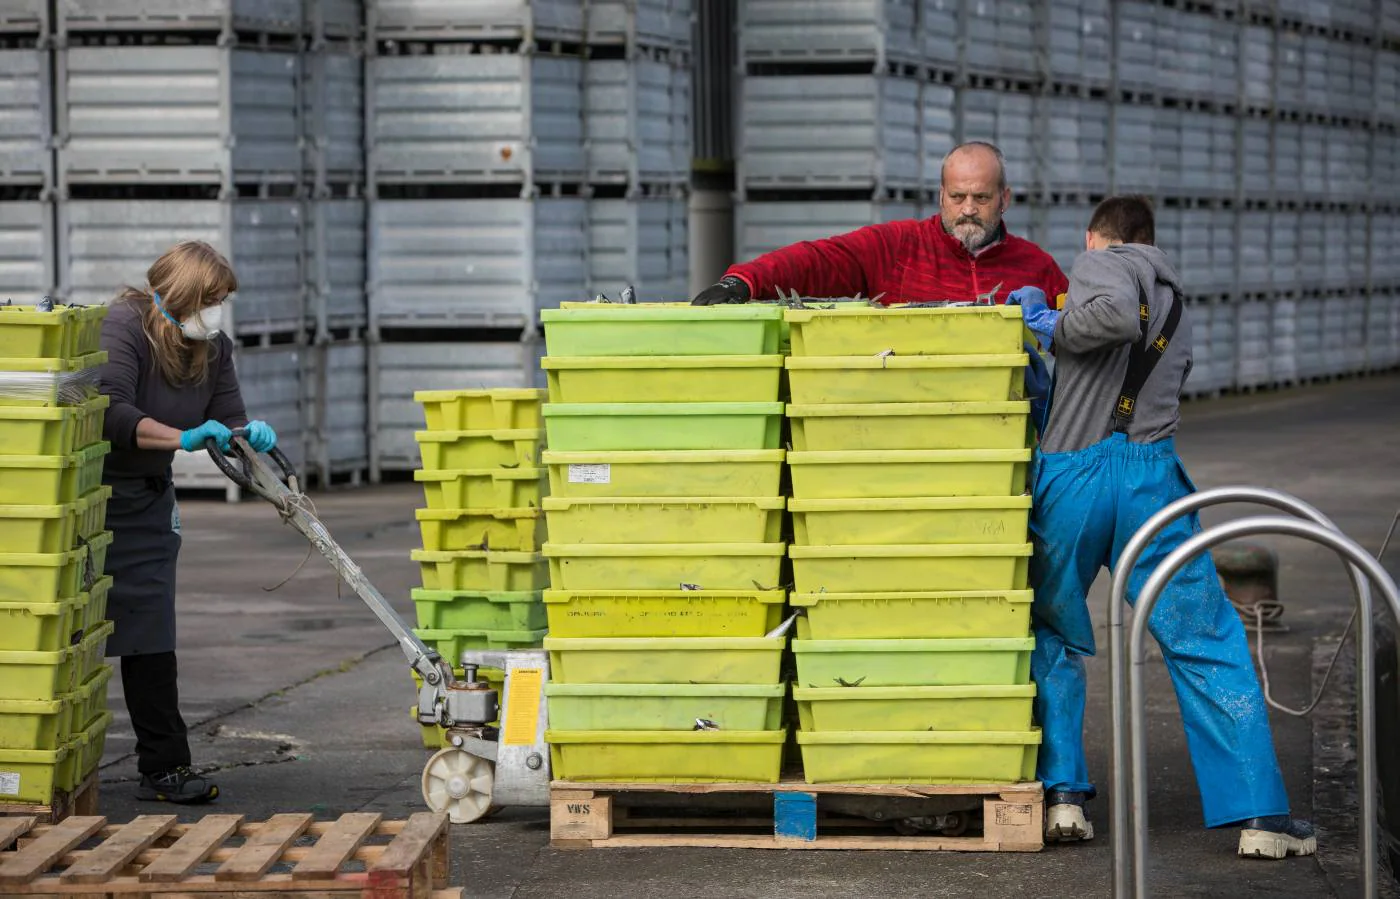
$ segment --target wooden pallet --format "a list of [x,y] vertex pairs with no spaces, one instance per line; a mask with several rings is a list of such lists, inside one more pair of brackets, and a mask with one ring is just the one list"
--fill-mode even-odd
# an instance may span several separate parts
[[[776,784],[719,783],[715,784],[633,784],[554,782],[551,786],[551,842],[555,848],[689,847],[779,849],[856,849],[1037,852],[1043,848],[1044,794],[1040,783],[1005,785],[954,785],[810,784],[787,778]],[[890,825],[861,818],[826,816],[821,811],[821,797],[838,795],[905,800],[950,797],[981,798],[983,833],[971,836],[916,835],[904,836],[889,832]],[[768,802],[767,809],[748,817],[655,814],[658,809],[682,810],[705,796],[711,806],[725,796]],[[841,833],[822,834],[822,828]],[[878,829],[884,833],[858,833]]]
[[52,824],[74,815],[87,816],[95,815],[98,810],[98,782],[97,773],[93,772],[75,791],[57,793],[48,804],[20,803],[0,803],[0,816],[32,817],[37,823]]
[[0,879],[0,896],[98,896],[128,899],[171,894],[228,899],[265,895],[308,899],[461,899],[461,889],[446,888],[448,869],[448,820],[444,814],[417,813],[405,821],[384,821],[378,813],[352,813],[332,821],[316,822],[310,814],[278,814],[263,822],[247,822],[238,814],[210,814],[192,824],[180,824],[176,815],[141,815],[128,824],[109,826],[102,816],[75,816],[53,825],[38,824],[33,818],[0,818]]

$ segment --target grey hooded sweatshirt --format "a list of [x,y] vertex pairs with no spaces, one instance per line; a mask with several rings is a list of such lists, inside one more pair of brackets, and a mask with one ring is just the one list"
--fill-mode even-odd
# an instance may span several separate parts
[[[1054,333],[1055,383],[1050,414],[1039,448],[1046,454],[1081,450],[1107,438],[1114,430],[1114,410],[1125,376],[1132,344],[1140,339],[1139,284],[1146,286],[1150,310],[1148,340],[1155,339],[1166,322],[1173,286],[1180,290],[1180,279],[1158,247],[1139,244],[1126,244],[1078,255],[1070,272],[1068,294]],[[1166,352],[1140,392],[1127,438],[1134,443],[1152,443],[1175,434],[1179,418],[1179,396],[1192,364],[1190,317],[1185,309]]]

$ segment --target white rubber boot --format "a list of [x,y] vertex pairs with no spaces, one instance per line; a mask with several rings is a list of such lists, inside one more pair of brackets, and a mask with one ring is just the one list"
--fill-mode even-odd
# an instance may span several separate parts
[[1045,838],[1047,842],[1070,842],[1091,840],[1094,834],[1092,824],[1086,817],[1082,806],[1068,803],[1062,803],[1048,806],[1046,812]]
[[1244,828],[1241,832],[1238,848],[1238,855],[1242,857],[1276,860],[1284,859],[1289,855],[1306,856],[1315,854],[1317,847],[1317,840],[1310,827],[1298,828],[1290,823],[1290,827],[1284,831],[1278,831]]

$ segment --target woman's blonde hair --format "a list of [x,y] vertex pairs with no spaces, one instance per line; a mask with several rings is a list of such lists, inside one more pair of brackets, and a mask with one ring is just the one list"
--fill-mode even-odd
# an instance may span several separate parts
[[[144,332],[152,347],[156,366],[165,380],[173,386],[202,383],[207,379],[212,362],[218,355],[217,341],[193,341],[185,339],[179,327],[162,314],[161,307],[177,322],[221,301],[237,289],[237,279],[230,262],[207,242],[191,240],[176,244],[148,268],[146,289],[126,288],[117,300],[133,304],[141,311]],[[159,295],[160,307],[155,303],[155,294]]]

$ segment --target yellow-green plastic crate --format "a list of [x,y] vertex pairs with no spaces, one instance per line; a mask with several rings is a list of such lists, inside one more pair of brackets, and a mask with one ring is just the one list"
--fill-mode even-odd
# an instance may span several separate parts
[[688,591],[684,590],[628,591],[609,590],[587,591],[548,590],[543,595],[550,633],[557,637],[574,638],[657,637],[762,637],[782,622],[786,591],[779,589],[742,591]]
[[486,389],[419,391],[414,393],[414,401],[423,405],[426,425],[428,431],[456,431],[510,429],[537,429],[542,427],[540,409],[546,395],[545,390],[529,388],[504,388],[500,389]]
[[711,722],[723,731],[761,731],[782,729],[782,707],[787,687],[782,683],[767,685],[639,684],[572,684],[550,683],[545,686],[550,729],[566,731],[620,730],[625,731],[694,731],[699,720]]
[[71,789],[76,789],[88,775],[97,770],[104,754],[107,734],[114,716],[111,711],[104,711],[97,720],[89,724],[83,733],[76,780]]
[[81,500],[69,503],[48,505],[0,505],[0,553],[58,553],[73,549],[77,543],[80,519],[87,506]]
[[792,499],[787,504],[793,518],[795,544],[802,545],[969,543],[1002,543],[1027,541],[1031,500],[1029,496],[1000,497],[947,497],[807,500]]
[[541,590],[550,586],[548,561],[539,553],[480,551],[434,552],[415,550],[411,554],[412,560],[419,563],[423,588],[433,590],[465,590],[514,592]]
[[451,470],[474,469],[508,466],[529,468],[539,465],[539,455],[545,432],[539,429],[502,429],[473,431],[418,431],[414,436],[420,450],[424,470]]
[[452,629],[513,631],[530,631],[541,630],[547,627],[546,609],[541,599],[542,591],[504,592],[476,591],[448,591],[413,589],[411,596],[416,608],[418,627],[435,630]]
[[1034,638],[979,638],[975,639],[806,640],[796,639],[791,642],[798,673],[796,685],[806,687],[838,687],[849,688],[915,686],[1020,685],[1029,684],[1030,654],[1034,646]]
[[783,309],[774,306],[744,305],[700,307],[629,306],[623,310],[592,308],[573,308],[541,311],[548,357],[649,356],[771,355],[778,353]]
[[801,730],[822,732],[863,730],[868,731],[1026,731],[1032,727],[1032,709],[1036,688],[1033,684],[992,686],[840,687],[794,687],[793,695],[798,707]]
[[698,450],[754,450],[779,448],[784,405],[773,403],[636,403],[550,404],[543,408],[549,444],[552,449],[567,452]]
[[86,546],[61,553],[0,553],[0,602],[30,601],[72,596],[92,586],[102,575],[107,549],[111,542],[110,532],[105,532],[87,541]]
[[78,602],[79,626],[82,633],[90,633],[106,620],[108,598],[113,582],[112,576],[103,576],[90,589],[79,594],[76,598]]
[[566,498],[693,497],[774,496],[781,495],[781,475],[786,451],[774,450],[627,452],[561,452],[549,450],[542,455],[548,471],[550,496]]
[[793,497],[805,500],[859,498],[909,498],[951,496],[1013,496],[1025,493],[1031,450],[925,450],[818,452],[788,453],[787,460],[790,466]]
[[71,645],[73,636],[81,631],[81,603],[77,596],[65,599],[33,602],[15,601],[0,601],[0,651],[56,651]]
[[1032,546],[1028,543],[1000,544],[922,544],[839,546],[795,546],[790,547],[796,591],[802,593],[906,592],[924,590],[1018,590],[1026,588]]
[[69,358],[94,351],[98,348],[101,322],[106,313],[106,307],[55,306],[51,311],[38,311],[34,305],[8,305],[0,308],[0,357],[29,358]]
[[790,357],[786,360],[791,400],[795,404],[860,404],[966,402],[1000,402],[1023,399],[1024,395],[1024,371],[1029,356],[1022,353],[1002,355]]
[[1019,401],[994,403],[909,403],[833,405],[791,405],[787,407],[793,451],[958,450],[1021,449],[1028,445],[1029,402]]
[[740,782],[775,783],[779,780],[785,731],[566,731],[550,729],[545,738],[550,743],[553,775],[557,779],[578,782],[684,783]]
[[944,638],[979,638],[984,637],[1023,638],[1030,635],[1030,611],[1033,595],[1031,590],[1000,591],[905,592],[897,593],[793,593],[789,599],[793,607],[805,610],[805,614],[796,620],[798,639],[839,640],[843,639]]
[[[422,747],[429,750],[452,747],[447,729],[437,726],[420,726]],[[498,693],[498,703],[504,698],[504,670],[494,668],[478,667],[476,676],[478,681],[485,681]],[[409,717],[415,724],[419,724],[417,705],[409,706]],[[412,672],[414,681],[414,692],[421,688],[421,678],[416,672]],[[464,678],[464,670],[459,667],[453,667],[454,675],[459,680]],[[499,721],[487,722],[491,726],[499,726]]]
[[684,589],[717,590],[773,589],[780,585],[785,543],[718,544],[549,544],[542,549],[550,564],[550,580],[553,588],[565,590],[669,590]]
[[108,506],[112,492],[112,487],[104,485],[83,496],[79,501],[78,537],[84,540],[90,540],[105,531]]
[[67,697],[50,700],[22,700],[0,699],[0,750],[53,750],[63,746],[71,731],[70,724],[72,717],[71,701]]
[[528,631],[450,630],[415,629],[415,634],[451,664],[460,666],[462,654],[467,651],[484,650],[504,650],[539,647],[546,633],[544,629]]
[[778,402],[783,360],[780,355],[756,356],[668,356],[545,357],[541,364],[547,375],[550,403],[629,403],[642,399],[651,403],[749,403]]
[[1008,732],[892,732],[886,731],[798,732],[796,736],[801,749],[804,772],[807,783],[995,784],[1033,781],[1041,735],[1039,729]]
[[74,502],[100,487],[104,459],[110,449],[110,444],[102,442],[69,455],[59,456],[29,456],[0,454],[0,504],[22,505]]
[[702,497],[579,498],[552,497],[544,500],[544,509],[548,516],[551,540],[556,543],[718,543],[722,542],[745,543],[777,542],[781,539],[784,499],[775,497],[706,498]]
[[474,549],[492,549],[508,551],[536,552],[546,540],[546,524],[544,514],[538,509],[418,509],[415,514],[420,528],[424,549],[431,551],[454,551]]
[[0,651],[0,696],[11,699],[48,701],[59,699],[82,683],[82,677],[75,677],[75,659],[80,651],[80,646],[71,646],[55,651]]
[[418,470],[414,472],[414,480],[423,484],[427,509],[520,508],[540,509],[542,497],[548,494],[547,472],[542,468],[489,468],[477,469],[432,471]]
[[82,641],[75,646],[73,685],[77,687],[84,683],[103,666],[106,642],[114,630],[114,622],[104,621],[83,636]]
[[107,352],[94,352],[75,358],[26,358],[0,357],[0,402],[0,406],[37,408],[80,405],[100,395],[96,369],[108,360]]
[[785,636],[748,638],[703,638],[681,637],[647,638],[564,638],[549,636],[544,639],[544,648],[549,651],[551,680],[556,683],[701,684],[773,684],[779,682],[780,661],[787,641]]
[[46,750],[33,750],[11,749],[0,750],[0,802],[19,802],[48,805],[63,787],[58,785],[63,767],[67,762],[70,751],[68,745],[56,749]]
[[816,310],[791,308],[784,313],[791,332],[791,355],[796,356],[871,356],[890,351],[899,356],[929,355],[986,354],[1004,355],[1021,353],[1023,348],[1023,324],[1020,306],[991,306],[902,309],[888,308]]
[[110,397],[97,395],[80,406],[16,406],[0,404],[0,454],[26,456],[67,455],[101,440],[103,415],[110,402]]
[[86,729],[107,711],[107,697],[109,683],[113,675],[113,667],[108,664],[100,664],[66,697],[71,704],[70,733],[75,733]]

